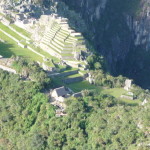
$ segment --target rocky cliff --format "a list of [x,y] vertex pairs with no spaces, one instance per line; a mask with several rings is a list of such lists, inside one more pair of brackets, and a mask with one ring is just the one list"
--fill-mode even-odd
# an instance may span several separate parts
[[89,39],[90,39],[94,45],[97,51],[105,57],[107,61],[109,70],[114,75],[122,74],[135,79],[135,82],[142,86],[146,88],[150,87],[149,71],[150,57],[150,30],[149,26],[150,22],[150,4],[149,0],[131,0],[133,1],[127,0],[93,0],[95,1],[87,0],[75,0],[77,1],[69,0],[62,0],[72,9],[79,13],[85,21],[88,28],[88,31],[92,33],[88,35]]

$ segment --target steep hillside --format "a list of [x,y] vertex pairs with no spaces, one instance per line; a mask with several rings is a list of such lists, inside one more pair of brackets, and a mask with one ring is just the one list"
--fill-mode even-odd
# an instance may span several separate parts
[[[144,150],[148,150],[149,142],[149,111],[150,107],[149,103],[143,106],[133,105],[133,106],[122,104],[115,98],[109,95],[98,93],[100,94],[92,93],[85,93],[84,97],[79,99],[71,98],[66,100],[67,109],[65,110],[68,116],[60,117],[55,116],[55,107],[50,104],[48,97],[43,94],[40,89],[44,86],[39,85],[37,80],[34,82],[25,82],[20,80],[19,76],[8,73],[0,70],[0,141],[0,149],[3,150],[74,150],[106,150],[104,149],[113,150],[135,150],[139,149]],[[43,79],[42,75],[40,79]],[[49,85],[52,85],[51,81]]]
[[131,0],[133,1],[125,0],[97,0],[93,1],[87,0],[81,0],[83,1],[78,0],[74,1],[62,0],[72,9],[81,14],[85,21],[88,27],[89,31],[91,31],[92,35],[90,38],[92,41],[98,52],[104,55],[108,63],[109,69],[114,75],[120,74],[121,73],[127,76],[135,79],[136,83],[148,89],[150,82],[148,78],[149,73],[148,69],[149,69],[150,57],[149,46],[150,41],[149,40],[149,9],[149,4],[148,0]]
[[[117,75],[121,74],[130,78],[134,78],[135,82],[144,88],[150,88],[150,79],[148,78],[150,75],[149,67],[150,61],[149,57],[150,57],[149,45],[150,41],[149,30],[150,30],[149,25],[150,14],[149,12],[150,8],[148,0],[94,0],[95,1],[87,0],[59,0],[23,0],[17,2],[27,3],[31,3],[40,5],[48,8],[52,12],[58,13],[61,16],[65,17],[69,19],[70,26],[76,30],[83,33],[83,34],[101,55],[103,55],[107,62],[108,71],[113,75]],[[7,0],[7,3],[13,4],[14,0]]]

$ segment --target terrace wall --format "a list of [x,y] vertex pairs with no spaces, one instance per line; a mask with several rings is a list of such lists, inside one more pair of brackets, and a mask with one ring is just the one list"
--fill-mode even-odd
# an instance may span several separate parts
[[20,36],[26,40],[28,40],[29,42],[30,39],[21,33],[20,33],[13,28],[14,27],[8,26],[10,29]]
[[0,31],[6,35],[10,38],[14,40],[15,42],[19,43],[19,40],[18,40],[6,32],[1,29],[0,30]]
[[75,77],[73,78],[67,78],[63,80],[65,82],[63,83],[70,84],[71,83],[83,81],[83,77]]
[[5,66],[4,65],[0,65],[0,69],[10,72],[16,74],[17,73],[16,70],[13,69]]
[[70,71],[61,73],[61,76],[67,76],[75,74],[79,73],[78,72],[78,70],[73,70],[75,71]]

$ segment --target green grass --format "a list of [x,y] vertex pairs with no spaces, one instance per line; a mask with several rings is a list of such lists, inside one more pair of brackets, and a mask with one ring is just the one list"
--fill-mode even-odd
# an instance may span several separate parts
[[71,78],[82,77],[80,74],[72,74],[74,75],[67,76],[67,78]]
[[65,71],[61,71],[63,72],[67,72],[74,71],[78,70],[78,69],[70,67],[68,69],[67,67]]
[[112,95],[113,96],[117,98],[118,98],[123,94],[127,93],[127,91],[122,88],[114,88],[110,89],[105,89],[104,88],[103,93]]
[[59,62],[59,59],[51,55],[45,51],[40,48],[41,47],[36,47],[32,44],[29,45],[28,43],[29,46],[38,52],[43,55],[47,58],[51,58],[54,62]]
[[60,72],[64,72],[62,71],[61,70],[67,69],[66,68],[66,66],[60,65],[57,64],[56,66],[55,64],[56,68],[60,69],[60,71]]
[[68,84],[67,87],[68,87],[74,91],[75,92],[79,92],[86,89],[89,90],[93,90],[100,91],[103,89],[99,86],[96,86],[91,84],[87,81],[80,81],[82,82],[71,83],[73,84]]
[[11,55],[20,56],[26,58],[28,60],[38,61],[42,62],[42,57],[34,53],[28,49],[26,48],[22,48],[17,45],[15,41],[14,41],[10,38],[6,36],[6,35],[1,32],[0,31],[1,39],[2,39],[7,42],[5,43],[0,42],[0,55],[1,55],[7,58],[13,56]]
[[[29,44],[28,44],[23,41],[24,39],[21,37],[16,33],[10,29],[6,26],[1,23],[0,24],[0,28],[4,30],[4,31],[8,33],[12,36],[19,40],[23,40],[22,41],[21,43],[25,45],[27,45],[31,47],[35,50],[41,54],[43,54],[45,57],[50,58],[54,60],[54,62],[59,62],[59,60],[55,57],[52,56],[48,53],[44,51],[38,47],[33,46],[35,45]],[[14,25],[11,26],[15,27],[15,30],[16,28],[18,32],[22,32],[22,34],[27,35],[27,32],[24,30]],[[36,54],[34,55],[39,57],[37,57],[31,56],[32,60],[37,60],[41,62],[42,61],[41,56],[39,56]],[[27,54],[23,54],[22,52],[22,54],[17,52],[16,50],[14,54],[15,55],[22,56],[26,57],[28,55]],[[12,43],[13,41],[13,45],[15,43],[14,41],[9,38],[5,35],[5,39],[3,40],[7,41],[8,38],[10,42],[10,39]],[[35,54],[29,50],[30,52],[30,54],[28,54],[29,57],[31,53],[32,54]],[[28,36],[29,38],[29,33]],[[16,45],[18,44],[15,44],[15,46]],[[25,49],[24,50],[25,52]]]
[[1,23],[0,22],[0,27],[1,29],[9,34],[15,38],[20,41],[21,40],[26,40],[20,36],[6,26]]
[[124,95],[128,93],[127,91],[122,88],[113,88],[111,89],[104,89],[102,92],[102,93],[111,95],[118,99],[119,101],[127,104],[137,104],[141,101],[137,99],[133,100],[122,98],[119,97],[123,94],[124,94]]
[[31,34],[25,30],[13,24],[10,25],[10,26],[17,31],[25,36],[29,38],[31,37]]
[[24,41],[20,41],[20,43],[26,46],[28,44]]
[[86,70],[80,70],[79,72],[83,73],[84,74],[88,73],[88,71]]
[[47,66],[54,67],[56,66],[52,63],[51,59],[50,61],[44,62]]
[[66,56],[70,57],[74,55],[71,53],[61,53],[61,56],[65,56],[68,57]]
[[118,100],[121,100],[119,101],[124,103],[126,104],[130,104],[133,105],[131,104],[136,105],[140,103],[141,103],[141,101],[136,99],[137,100],[131,100],[122,98]]
[[[60,87],[61,86],[66,86],[62,81],[62,78],[60,77],[55,77],[53,78],[52,79],[53,83],[53,87],[56,88]],[[67,87],[68,87],[69,86],[67,86]]]

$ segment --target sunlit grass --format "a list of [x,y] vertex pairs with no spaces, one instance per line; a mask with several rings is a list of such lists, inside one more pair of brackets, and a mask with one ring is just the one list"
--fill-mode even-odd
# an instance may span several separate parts
[[1,39],[2,39],[6,42],[4,43],[1,42],[0,45],[0,55],[4,56],[5,57],[11,57],[12,55],[19,56],[23,57],[29,60],[38,61],[42,62],[42,57],[34,53],[28,49],[26,48],[22,48],[17,45],[17,43],[7,36],[1,32],[0,31]]

